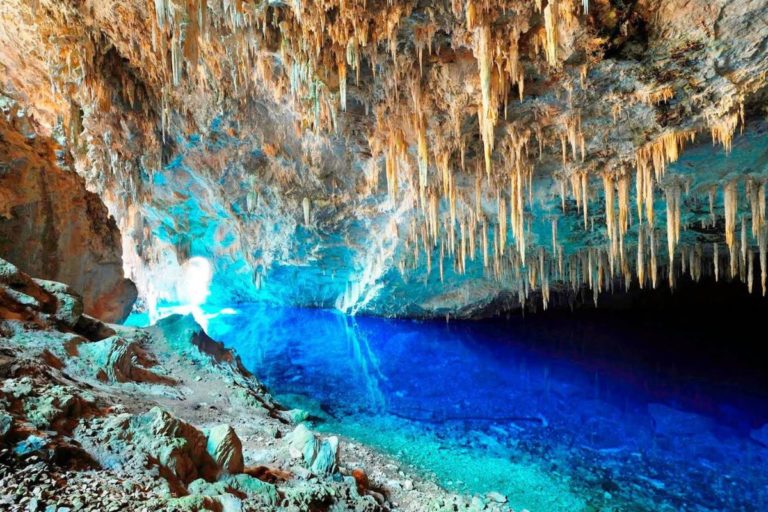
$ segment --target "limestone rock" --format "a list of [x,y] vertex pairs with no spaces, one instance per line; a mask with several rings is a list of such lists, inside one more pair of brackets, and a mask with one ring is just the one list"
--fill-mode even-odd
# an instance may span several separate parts
[[208,453],[222,469],[226,474],[234,474],[243,473],[244,467],[242,448],[242,443],[233,428],[229,425],[223,424],[209,429],[205,432],[207,439],[206,449]]
[[128,341],[118,336],[112,336],[101,341],[79,344],[78,351],[80,356],[92,363],[101,379],[112,382],[133,382],[166,384],[171,385],[176,382],[171,379],[157,374],[148,369],[155,365],[155,361],[143,350],[137,342]]
[[121,414],[113,416],[84,425],[78,431],[77,438],[104,467],[129,467],[133,465],[141,466],[147,464],[158,466],[167,477],[172,489],[181,490],[187,484],[199,478],[213,479],[220,471],[215,462],[206,449],[206,439],[203,433],[194,427],[156,406],[146,413],[138,415]]
[[678,410],[668,406],[654,403],[648,405],[648,410],[654,421],[654,428],[657,433],[670,436],[689,436],[707,433],[712,428],[712,421],[706,417],[693,413]]
[[84,311],[82,298],[70,287],[65,284],[52,281],[38,279],[34,279],[34,282],[39,285],[42,289],[54,296],[57,302],[56,312],[53,314],[54,318],[69,327],[75,327]]
[[[739,179],[739,189],[766,182],[763,157],[736,160],[740,131],[761,113],[768,81],[764,0],[645,0],[641,2],[493,0],[478,2],[371,2],[331,9],[327,2],[235,2],[242,14],[204,2],[85,2],[4,0],[0,12],[10,28],[0,34],[1,77],[25,108],[2,103],[5,132],[0,209],[7,253],[16,263],[46,267],[36,274],[61,280],[101,297],[120,297],[117,229],[123,232],[124,259],[145,300],[159,293],[173,297],[183,263],[192,255],[208,258],[216,269],[215,296],[230,303],[267,295],[279,302],[413,316],[473,316],[495,308],[519,307],[519,293],[548,305],[550,292],[582,284],[546,279],[555,266],[560,274],[594,275],[580,267],[626,262],[626,279],[665,280],[666,276],[645,276],[651,254],[671,263],[652,268],[679,267],[680,248],[734,237],[702,235],[684,227],[702,225],[709,213],[698,207],[669,220],[669,246],[640,226],[653,225],[663,232],[666,198],[670,214],[707,198],[697,192],[723,187],[727,173]],[[115,216],[114,226],[73,181],[71,169],[83,176]],[[674,163],[695,145],[703,151],[690,172]],[[444,286],[425,285],[425,277],[448,265]],[[53,267],[75,265],[59,255],[85,255],[85,270]],[[85,310],[96,315],[102,303],[86,294]],[[496,250],[481,249],[491,236],[502,243]],[[763,123],[751,134],[764,149]],[[678,176],[691,197],[679,201]],[[708,243],[702,258],[711,261],[714,250]],[[701,172],[715,158],[721,167]],[[717,215],[734,209],[716,204]],[[189,37],[177,32],[189,23]]]
[[2,442],[5,437],[10,431],[13,425],[13,417],[9,414],[3,411],[0,411],[0,442]]
[[0,174],[0,256],[15,264],[23,271],[38,278],[66,283],[83,296],[84,310],[93,316],[111,322],[124,320],[137,296],[135,286],[124,279],[121,258],[122,251],[119,230],[98,196],[86,190],[84,180],[75,173],[62,170],[55,153],[55,142],[46,137],[25,138],[19,134],[18,122],[1,114],[0,116],[0,162],[4,162],[5,168]]
[[312,472],[319,475],[328,475],[337,471],[337,464],[338,438],[334,436],[322,439],[318,438],[303,424],[299,424],[286,438],[286,442],[290,455],[294,458],[301,458],[308,469]]

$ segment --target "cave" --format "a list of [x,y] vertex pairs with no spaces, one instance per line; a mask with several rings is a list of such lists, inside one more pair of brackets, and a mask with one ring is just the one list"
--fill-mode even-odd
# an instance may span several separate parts
[[1,0],[0,5],[0,511],[128,511],[691,512],[768,510],[768,225],[766,210],[768,166],[768,0]]

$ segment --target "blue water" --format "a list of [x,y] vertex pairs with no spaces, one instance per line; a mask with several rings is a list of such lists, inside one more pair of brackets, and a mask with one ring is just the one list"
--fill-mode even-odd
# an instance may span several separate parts
[[[768,421],[768,403],[765,396],[697,378],[698,374],[667,370],[664,364],[630,349],[583,350],[584,331],[592,339],[601,328],[567,326],[559,331],[531,332],[514,323],[459,323],[402,321],[371,318],[352,318],[330,311],[252,307],[240,307],[237,315],[221,315],[209,320],[208,333],[238,351],[246,367],[262,379],[285,405],[309,410],[314,427],[371,444],[397,457],[407,467],[432,477],[451,490],[466,493],[500,492],[509,496],[511,506],[536,512],[617,510],[626,511],[715,511],[768,510],[768,448],[753,438],[767,440],[754,433]],[[609,346],[633,346],[632,335],[614,326],[606,335]]]

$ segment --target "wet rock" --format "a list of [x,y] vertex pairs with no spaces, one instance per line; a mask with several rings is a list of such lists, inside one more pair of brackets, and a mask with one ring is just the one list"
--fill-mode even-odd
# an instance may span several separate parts
[[243,473],[244,467],[242,448],[242,444],[234,430],[231,426],[224,424],[212,428],[206,431],[207,442],[206,447],[207,451],[225,473],[230,474]]
[[486,494],[487,499],[493,502],[501,504],[505,503],[508,501],[507,497],[499,493],[494,491],[495,492],[490,492]]

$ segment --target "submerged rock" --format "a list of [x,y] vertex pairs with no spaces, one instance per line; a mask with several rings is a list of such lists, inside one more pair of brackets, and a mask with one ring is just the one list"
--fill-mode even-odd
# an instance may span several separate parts
[[648,410],[654,421],[654,429],[656,433],[673,437],[678,436],[689,436],[707,433],[711,430],[712,422],[709,418],[693,413],[683,411],[661,404],[648,404]]
[[768,448],[768,424],[766,424],[761,427],[757,429],[753,429],[750,433],[750,437],[755,441],[767,448]]

